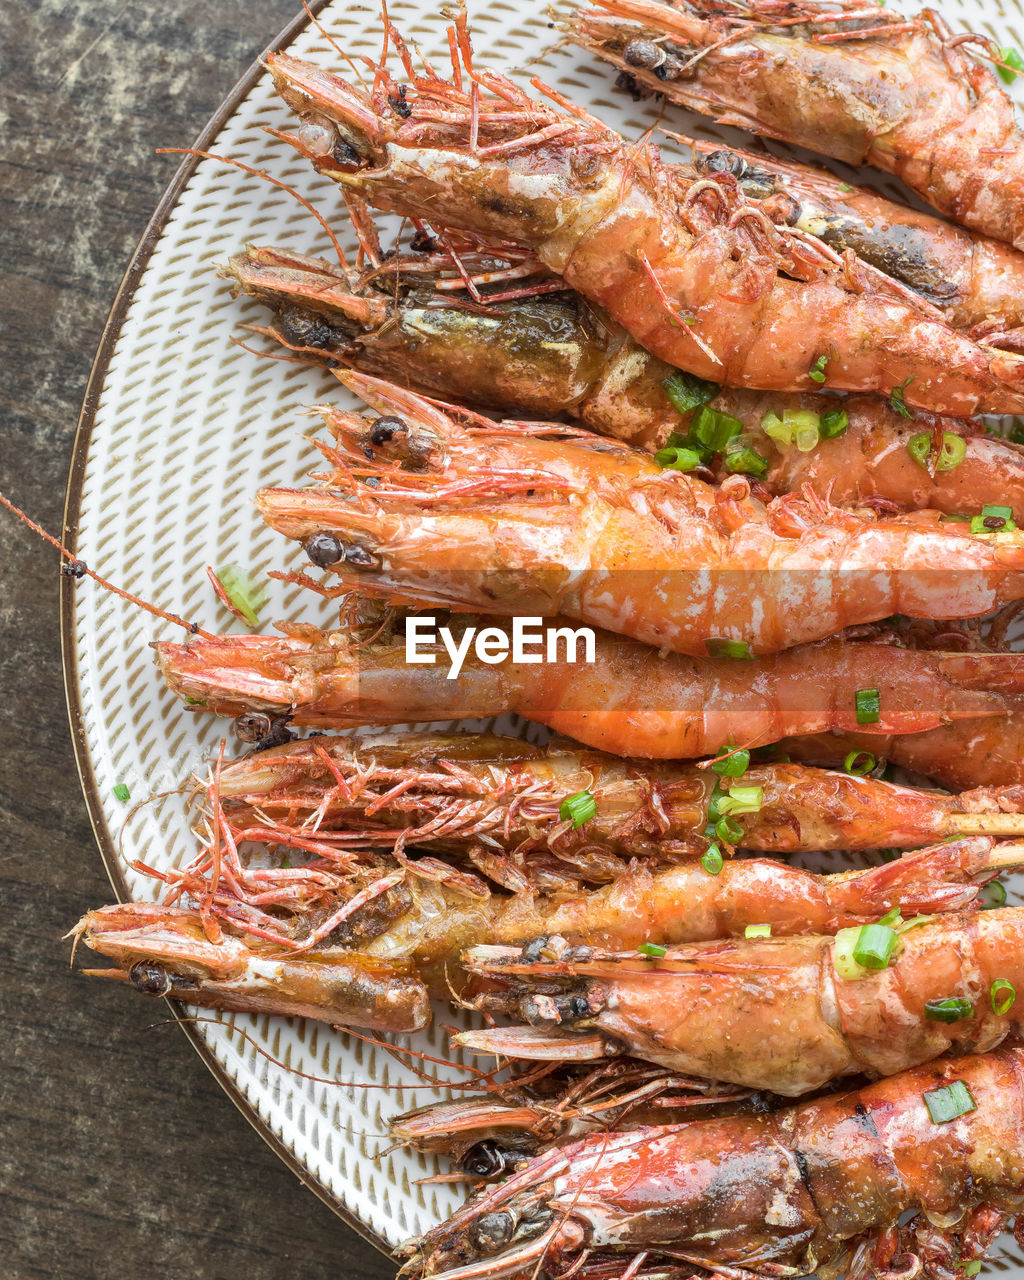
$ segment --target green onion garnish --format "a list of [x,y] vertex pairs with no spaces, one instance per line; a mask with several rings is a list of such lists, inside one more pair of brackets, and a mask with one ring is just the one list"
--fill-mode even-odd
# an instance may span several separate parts
[[724,865],[724,860],[720,851],[716,845],[711,845],[701,858],[701,865],[708,874],[715,876],[719,875],[723,869]]
[[864,978],[868,971],[854,960],[854,950],[861,931],[860,927],[851,927],[840,930],[835,936],[833,955],[834,968],[839,977],[846,980],[856,980]]
[[941,999],[930,1000],[925,1003],[925,1019],[949,1023],[972,1017],[974,1012],[973,1007],[968,999],[960,997],[949,997]]
[[826,379],[826,369],[829,357],[825,354],[817,357],[810,369],[808,376],[815,382],[822,385]]
[[745,749],[734,749],[729,746],[722,748],[722,752],[711,764],[712,771],[719,776],[730,777],[740,777],[746,772],[750,762],[750,751]]
[[1024,59],[1015,47],[1006,46],[999,49],[999,59],[1004,65],[996,65],[996,71],[1005,84],[1012,84],[1016,77],[1024,72]]
[[977,1105],[967,1085],[960,1081],[955,1081],[949,1085],[923,1094],[923,1098],[933,1123],[945,1123],[956,1119],[977,1109]]
[[727,453],[724,460],[725,469],[732,474],[747,474],[759,477],[765,474],[769,465],[768,460],[748,446],[744,446]]
[[571,821],[573,829],[577,829],[596,815],[597,809],[595,797],[590,791],[584,790],[566,798],[559,806],[559,817],[564,821]]
[[970,521],[970,530],[971,534],[998,532],[1007,532],[1016,530],[1017,526],[1013,518],[1012,508],[1006,506],[986,505],[979,516],[972,517]]
[[881,970],[888,967],[897,947],[899,939],[894,929],[882,924],[872,924],[861,927],[858,937],[853,948],[853,959],[864,969]]
[[851,751],[845,758],[843,768],[848,774],[858,777],[867,776],[876,766],[876,759],[871,753],[864,751]]
[[820,438],[827,439],[839,437],[847,430],[849,423],[848,413],[842,409],[830,410],[821,415],[819,428]]
[[896,906],[883,915],[876,923],[895,929],[903,923],[902,911],[900,906]]
[[808,452],[814,449],[820,440],[821,419],[818,414],[812,411],[788,407],[783,410],[781,418],[772,410],[761,419],[761,430],[783,451],[794,444],[800,452]]
[[770,924],[757,924],[745,926],[745,938],[767,938],[772,936],[772,928]]
[[126,784],[118,783],[113,788],[113,795],[119,802],[124,803],[128,802],[130,798],[130,791]]
[[718,839],[724,842],[735,845],[743,836],[743,827],[732,818],[728,816],[723,816],[716,821],[715,828],[715,834]]
[[853,187],[849,184],[845,182],[838,183],[839,190],[845,193],[853,192]]
[[718,814],[731,814],[738,816],[743,814],[760,812],[763,802],[763,788],[759,785],[733,786],[730,791],[722,795],[718,802]]
[[904,417],[909,418],[912,416],[910,410],[907,409],[904,396],[905,390],[914,379],[911,375],[903,383],[898,386],[893,388],[889,396],[889,402],[892,408]]
[[692,434],[702,446],[712,452],[720,452],[726,449],[730,441],[740,434],[743,428],[742,423],[733,416],[719,412],[702,405],[692,416],[690,429]]
[[649,958],[659,958],[664,957],[667,953],[667,948],[658,944],[648,943],[643,943],[638,948],[639,953]]
[[268,593],[265,587],[257,583],[238,564],[231,564],[210,572],[215,580],[215,590],[219,585],[218,593],[227,605],[237,613],[251,627],[257,627],[259,623],[259,611],[267,601]]
[[722,657],[736,659],[751,660],[753,656],[748,643],[744,641],[721,638],[710,638],[705,641],[706,652],[712,657]]
[[[963,437],[953,432],[943,432],[942,441],[935,463],[935,472],[948,472],[959,466],[966,457],[967,445]],[[913,436],[907,444],[907,449],[911,456],[923,467],[927,468],[933,455],[933,432],[923,432]]]
[[1016,993],[1014,984],[1005,979],[995,979],[990,986],[990,1002],[994,1013],[1001,1017],[1005,1015],[1015,1003]]
[[861,724],[870,724],[877,723],[880,718],[880,698],[879,689],[859,689],[855,693],[855,703],[856,723]]
[[904,921],[895,926],[897,933],[901,935],[912,929],[931,922],[936,918],[935,915],[917,915],[906,921]]
[[718,385],[685,372],[679,371],[663,381],[662,387],[667,397],[677,411],[683,415],[713,400],[719,393],[721,389]]
[[997,879],[982,888],[978,896],[982,911],[1002,907],[1007,902],[1007,891],[1004,884]]
[[657,451],[654,455],[654,461],[663,468],[684,472],[691,472],[703,463],[702,455],[693,449],[685,447],[667,447]]
[[980,1260],[973,1260],[965,1264],[963,1268],[963,1274],[968,1277],[972,1277],[977,1275],[981,1272],[982,1264]]

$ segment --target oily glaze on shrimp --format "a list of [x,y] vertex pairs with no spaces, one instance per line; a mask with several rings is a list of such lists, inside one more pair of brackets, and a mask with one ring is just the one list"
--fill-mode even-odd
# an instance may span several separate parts
[[[1024,1050],[1011,1048],[918,1068],[872,1085],[776,1111],[595,1133],[517,1164],[500,1184],[483,1188],[450,1219],[402,1248],[408,1274],[418,1280],[501,1280],[538,1275],[579,1275],[592,1280],[689,1280],[697,1268],[734,1278],[817,1274],[863,1280],[873,1277],[920,1276],[922,1280],[948,1280],[976,1273],[985,1251],[1021,1208],[1024,1186],[1020,1154],[1024,1136]],[[944,1116],[940,1100],[956,1093],[965,1103]]]
[[[593,662],[483,662],[471,647],[458,679],[448,679],[451,657],[441,639],[420,647],[420,662],[408,663],[405,636],[382,629],[374,639],[354,642],[351,632],[320,632],[304,626],[288,636],[231,635],[154,644],[162,676],[193,712],[237,715],[252,711],[287,717],[297,725],[328,728],[481,718],[513,711],[611,754],[664,759],[691,759],[715,754],[728,741],[756,746],[790,736],[832,729],[857,731],[857,691],[878,689],[877,733],[919,733],[962,718],[972,720],[1006,713],[1024,676],[1024,658],[1010,654],[920,652],[902,646],[831,641],[749,661],[664,655],[644,644],[596,632]],[[443,619],[456,645],[479,620],[463,616]],[[499,634],[500,619],[486,621]]]
[[[742,833],[732,842],[739,848],[776,853],[837,849],[913,848],[932,841],[971,834],[1024,835],[1024,787],[985,788],[955,796],[886,782],[878,778],[787,763],[744,764],[745,755],[724,753],[716,769],[730,768],[728,778],[707,767],[620,759],[559,738],[543,748],[512,737],[421,732],[304,738],[223,764],[219,785],[221,811],[237,845],[255,838],[299,837],[315,823],[317,845],[352,851],[420,848],[469,858],[478,869],[514,889],[519,875],[546,888],[574,874],[602,881],[620,873],[626,857],[670,861],[704,852],[712,805],[733,786],[756,787],[759,809],[735,815]],[[593,798],[594,813],[578,829],[560,813],[568,799],[585,791]]]
[[623,69],[644,86],[719,121],[787,141],[853,164],[868,164],[894,174],[931,205],[963,225],[1024,249],[1024,139],[1016,126],[1013,103],[978,56],[1001,57],[989,37],[953,33],[932,9],[908,20],[876,0],[854,6],[811,0],[783,8],[769,0],[681,0],[675,5],[656,0],[598,0],[594,7],[574,14],[568,24],[574,41]]
[[[895,862],[866,870],[822,876],[763,859],[731,861],[714,876],[696,862],[654,872],[635,866],[598,891],[571,895],[499,894],[434,860],[402,862],[404,871],[383,876],[381,866],[337,877],[332,889],[324,857],[308,865],[317,874],[287,882],[295,892],[274,904],[272,947],[268,927],[239,901],[219,943],[209,942],[200,912],[171,905],[129,904],[89,912],[75,930],[90,948],[115,959],[118,969],[100,971],[101,976],[121,976],[137,990],[213,1007],[305,1016],[338,1024],[404,1031],[426,1024],[423,984],[441,998],[467,988],[459,957],[465,948],[484,943],[535,946],[549,936],[623,952],[645,943],[709,940],[742,933],[746,926],[769,918],[778,935],[831,931],[867,923],[895,907],[932,912],[955,911],[977,904],[980,886],[1024,861],[1024,846],[973,837],[905,855]],[[194,899],[224,898],[224,885],[216,890],[209,876],[187,875],[174,881]],[[270,893],[274,872],[268,871],[263,884]]]
[[[597,308],[569,289],[491,303],[482,272],[478,288],[488,307],[484,312],[435,289],[453,281],[430,256],[405,255],[382,263],[358,289],[338,267],[282,249],[250,247],[227,265],[237,288],[276,309],[275,327],[258,327],[304,358],[385,375],[413,389],[514,415],[570,415],[600,433],[654,451],[691,426],[696,410],[680,413],[670,402],[662,384],[675,372],[642,348]],[[881,499],[902,509],[930,508],[948,514],[976,514],[996,496],[1024,524],[1024,447],[984,432],[979,425],[917,412],[905,417],[881,397],[862,395],[829,400],[813,394],[717,389],[705,388],[711,410],[735,417],[742,429],[742,441],[766,461],[760,483],[774,495],[798,491],[807,483],[840,506]],[[800,447],[767,435],[762,424],[767,420],[818,422],[828,410],[845,415],[847,425],[840,433]],[[942,439],[945,431],[963,437],[963,458],[954,469],[930,466],[930,449],[911,453],[911,441]],[[712,467],[720,480],[728,476],[722,457]],[[502,298],[504,280],[491,289]]]
[[[510,1014],[531,1025],[460,1033],[453,1042],[464,1047],[511,1056],[585,1060],[623,1051],[690,1075],[798,1097],[846,1074],[891,1075],[949,1052],[992,1049],[1021,1026],[1024,1002],[1014,1001],[1005,1012],[989,992],[997,981],[1024,990],[1024,908],[1005,908],[968,915],[943,915],[916,925],[900,935],[901,948],[885,966],[842,977],[836,939],[829,937],[761,937],[673,947],[653,961],[641,953],[536,954],[495,946],[473,947],[463,959],[469,970],[494,984],[474,1004],[490,1013]],[[948,998],[966,1002],[957,1019],[936,1019],[928,1009]]]
[[738,642],[746,653],[769,653],[898,613],[917,618],[977,617],[1024,594],[1024,535],[1015,531],[974,534],[968,524],[942,523],[935,511],[883,519],[833,508],[813,495],[778,499],[765,506],[753,498],[747,477],[735,474],[717,490],[694,477],[662,469],[648,455],[586,435],[548,424],[499,424],[476,417],[464,425],[423,397],[349,370],[339,378],[375,407],[380,417],[324,411],[338,445],[321,447],[332,466],[318,489],[262,489],[256,505],[272,528],[302,542],[312,562],[338,576],[341,591],[355,590],[392,601],[505,614],[560,614],[682,653],[713,654],[723,641]]
[[[406,56],[411,89],[377,67],[374,97],[310,63],[276,53],[267,58],[278,91],[308,122],[302,135],[285,135],[326,175],[381,208],[519,245],[619,322],[638,342],[669,364],[727,385],[784,390],[813,390],[816,361],[826,356],[832,389],[890,392],[900,386],[907,403],[940,413],[1015,412],[1024,405],[1024,359],[974,343],[913,293],[850,257],[839,258],[812,237],[778,227],[742,194],[733,176],[666,169],[652,143],[629,144],[582,111],[539,103],[501,76],[474,70],[465,29],[457,31],[465,69],[454,68],[459,83],[417,73]],[[457,87],[466,75],[473,91]]]

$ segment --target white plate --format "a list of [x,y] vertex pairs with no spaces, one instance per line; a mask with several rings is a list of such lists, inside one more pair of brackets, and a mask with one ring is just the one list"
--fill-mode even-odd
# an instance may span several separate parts
[[[112,318],[86,404],[69,487],[69,519],[81,554],[100,572],[133,592],[214,630],[227,630],[231,620],[212,595],[203,567],[240,561],[255,573],[299,564],[297,549],[263,526],[249,500],[261,484],[298,484],[315,459],[301,435],[312,427],[302,409],[319,400],[346,401],[340,387],[324,372],[257,358],[229,342],[245,321],[266,321],[266,312],[254,303],[234,301],[215,268],[250,240],[331,256],[330,244],[309,213],[279,188],[213,161],[202,160],[161,205]],[[330,1203],[385,1248],[426,1230],[461,1202],[462,1190],[413,1183],[436,1168],[432,1160],[398,1151],[382,1157],[387,1117],[442,1096],[381,1050],[318,1023],[224,1013],[192,1031],[204,1056],[262,1133]],[[113,796],[115,784],[127,784],[133,801],[171,790],[205,767],[227,727],[226,721],[186,713],[157,677],[148,642],[174,634],[166,624],[85,582],[64,591],[64,637],[69,701],[87,800],[116,889],[137,899],[154,899],[158,885],[127,866],[138,857],[161,868],[180,864],[195,852],[180,794],[145,805],[122,832],[127,808]],[[227,100],[203,140],[206,147],[265,169],[314,201],[351,245],[336,188],[261,129],[293,122],[266,75],[253,71]],[[477,61],[518,77],[554,43],[545,0],[491,0],[470,11]],[[627,135],[635,136],[654,124],[660,108],[613,92],[610,70],[567,48],[529,69]],[[1020,0],[963,5],[947,0],[938,6],[955,27],[972,26],[1024,49]],[[382,42],[377,12],[336,2],[324,8],[319,18],[345,50],[376,56]],[[446,61],[445,22],[431,2],[394,0],[391,19],[439,65]],[[276,583],[263,617],[331,622],[329,605]],[[333,69],[339,59],[316,29],[306,26],[286,46]],[[703,137],[741,138],[670,108],[667,123]],[[435,1028],[402,1042],[445,1055],[445,1035]],[[1024,1259],[1008,1248],[995,1265],[1024,1273]],[[345,1087],[333,1081],[369,1082],[386,1088]],[[294,1074],[289,1067],[329,1081],[323,1084]]]

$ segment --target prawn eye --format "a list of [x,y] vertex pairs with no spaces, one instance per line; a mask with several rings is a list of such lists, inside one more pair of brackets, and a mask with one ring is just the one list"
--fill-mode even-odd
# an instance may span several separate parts
[[506,1211],[484,1213],[472,1226],[470,1232],[474,1246],[484,1253],[493,1252],[501,1248],[511,1240],[515,1224],[512,1215]]
[[508,1157],[495,1141],[487,1139],[476,1143],[465,1152],[461,1161],[461,1166],[464,1172],[480,1177],[493,1177],[505,1172],[509,1164]]
[[408,426],[402,419],[395,416],[384,416],[376,419],[370,426],[369,441],[375,447],[381,447],[393,441],[397,437],[408,434]]
[[321,568],[327,568],[343,560],[345,555],[345,543],[336,535],[327,531],[319,531],[309,536],[303,545],[304,550],[311,562]]
[[335,335],[331,326],[320,317],[311,312],[295,307],[289,307],[281,312],[279,318],[279,329],[282,337],[291,345],[323,349],[329,347]]
[[711,152],[703,159],[700,165],[705,171],[721,173],[729,173],[738,178],[742,177],[747,169],[746,161],[734,152],[722,149]]
[[637,38],[628,42],[623,50],[623,59],[629,66],[641,69],[653,71],[664,63],[667,55],[662,47],[649,40]]
[[233,728],[235,736],[240,742],[255,743],[261,741],[271,732],[272,724],[271,717],[265,713],[257,712],[244,712],[235,719]]
[[156,963],[149,961],[140,961],[131,966],[128,972],[128,979],[132,986],[141,992],[156,996],[164,995],[171,990],[172,985],[170,976],[166,970]]

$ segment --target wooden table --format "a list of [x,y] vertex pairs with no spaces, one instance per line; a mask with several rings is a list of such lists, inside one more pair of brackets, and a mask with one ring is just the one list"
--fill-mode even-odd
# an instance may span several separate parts
[[[391,1278],[395,1267],[343,1224],[274,1157],[222,1092],[176,1026],[159,1026],[164,1008],[70,973],[63,935],[87,907],[108,901],[110,892],[85,814],[69,743],[59,656],[56,555],[33,536],[0,514],[0,675],[4,712],[0,722],[0,1274],[7,1279],[295,1280]],[[153,155],[159,145],[188,145],[244,68],[294,13],[299,0],[159,0],[5,0],[0,7],[0,118],[7,118],[0,147],[0,256],[3,348],[0,360],[0,488],[53,530],[59,529],[72,437],[90,363],[122,271],[178,159]]]

